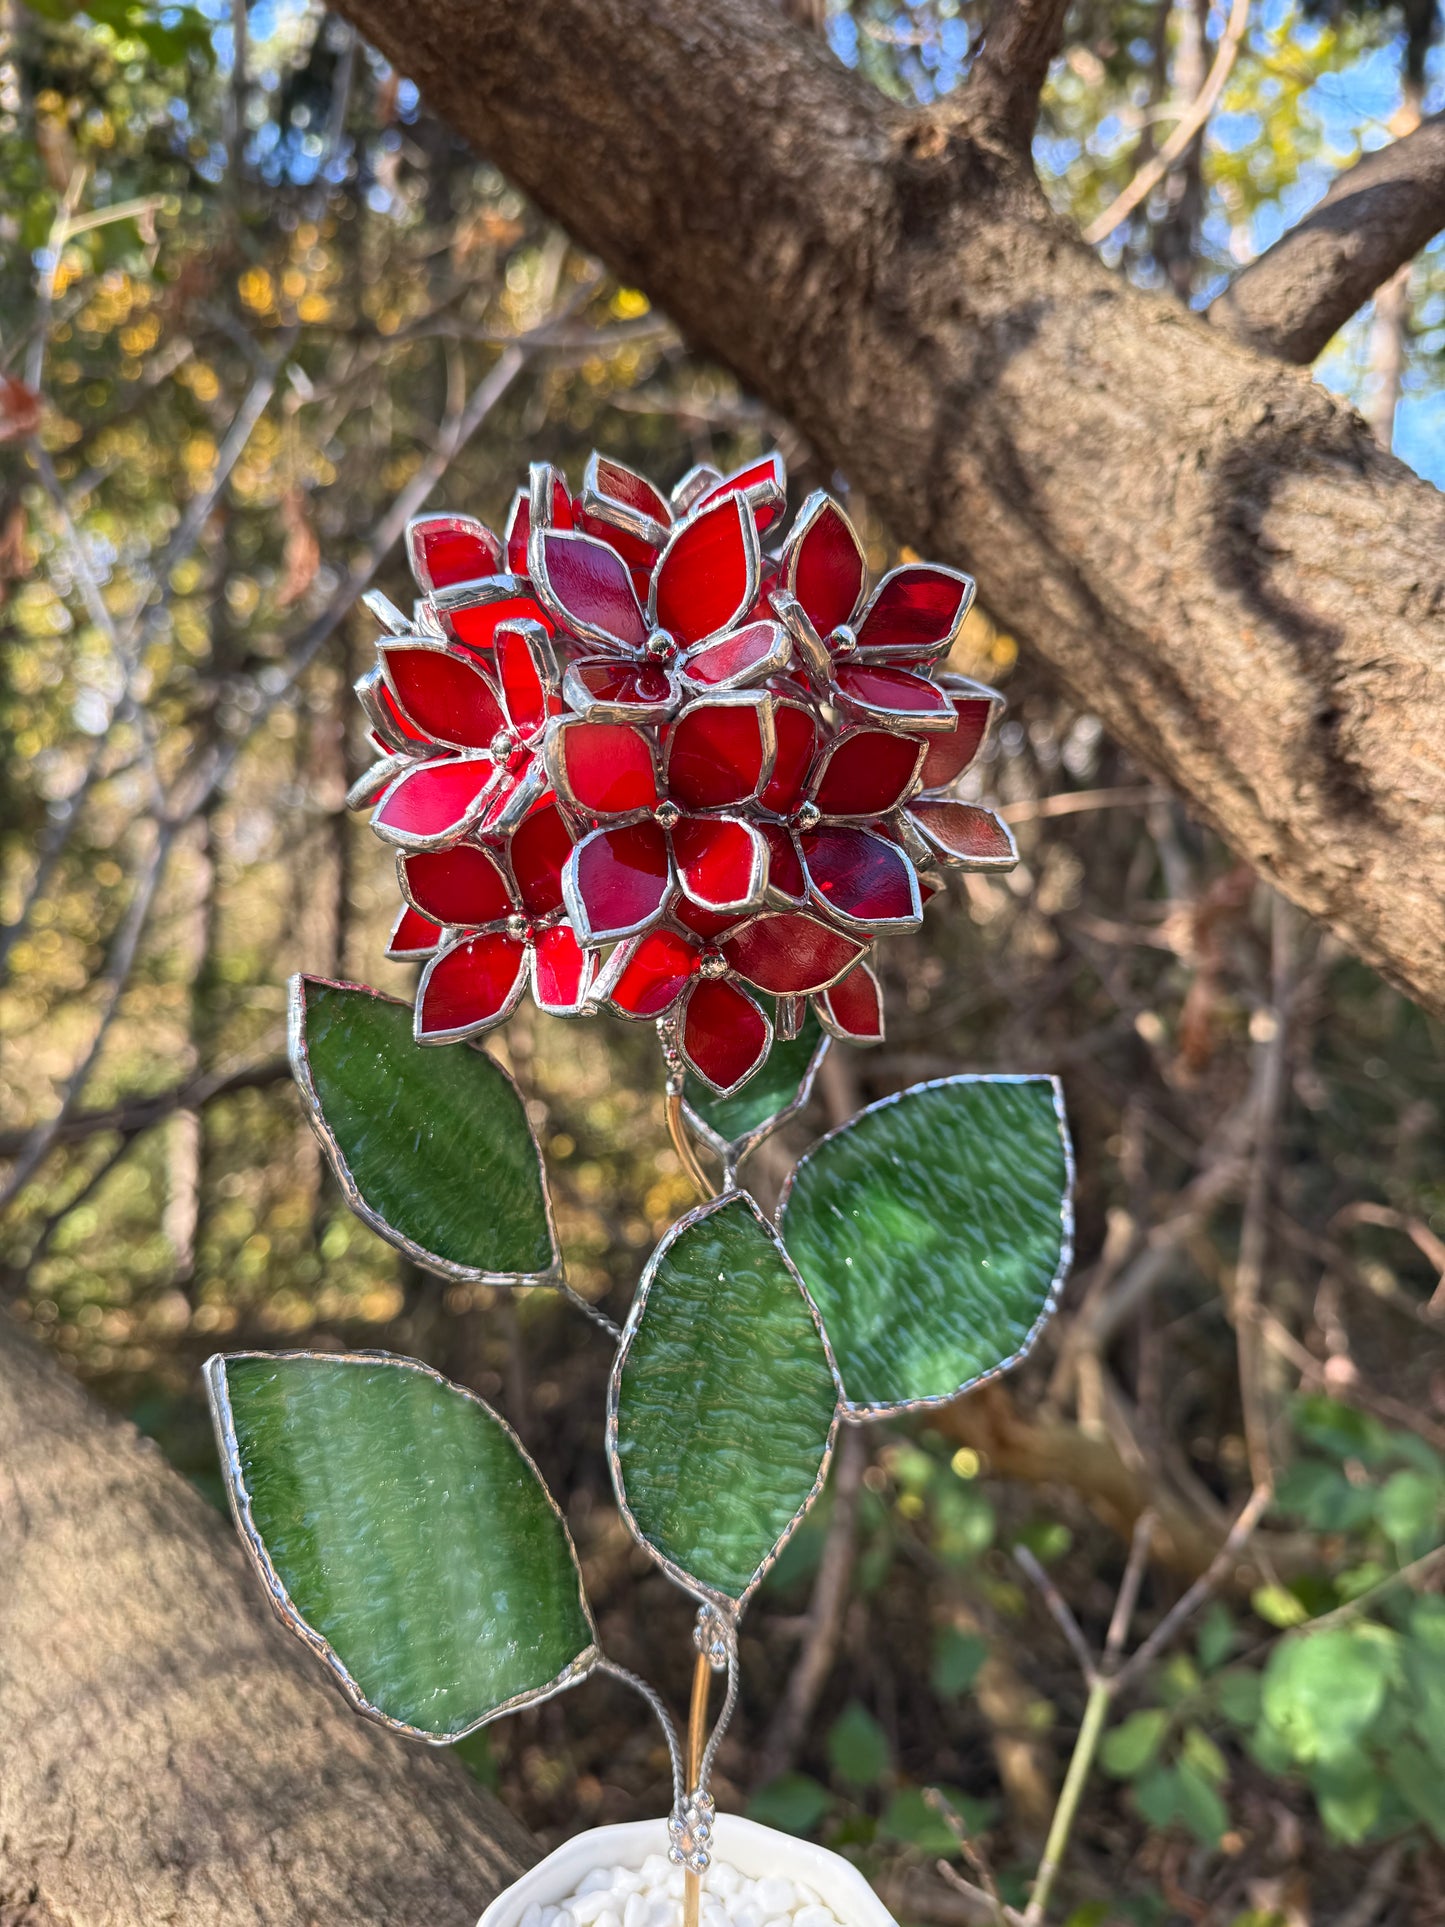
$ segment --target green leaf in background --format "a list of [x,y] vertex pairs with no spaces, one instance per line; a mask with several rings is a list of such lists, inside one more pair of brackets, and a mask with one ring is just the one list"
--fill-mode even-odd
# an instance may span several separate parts
[[1296,1761],[1336,1762],[1351,1755],[1381,1709],[1398,1665],[1394,1639],[1381,1628],[1367,1626],[1299,1633],[1284,1640],[1271,1655],[1263,1680],[1262,1709],[1265,1721],[1285,1743]]
[[1143,1817],[1157,1828],[1163,1829],[1177,1822],[1183,1824],[1203,1845],[1214,1846],[1228,1826],[1228,1812],[1214,1787],[1186,1763],[1171,1767],[1153,1767],[1133,1783],[1132,1796]]
[[456,1740],[499,1713],[545,1696],[585,1676],[597,1657],[593,1627],[569,1533],[549,1493],[510,1429],[480,1400],[417,1362],[374,1354],[238,1353],[209,1359],[205,1371],[234,1516],[279,1617],[324,1659],[353,1706],[417,1738]]
[[1402,1559],[1408,1560],[1428,1550],[1437,1542],[1441,1508],[1445,1498],[1445,1486],[1438,1477],[1416,1469],[1395,1472],[1385,1483],[1379,1495],[1376,1512],[1381,1527]]
[[1228,1658],[1234,1646],[1236,1636],[1232,1615],[1223,1602],[1215,1600],[1202,1617],[1196,1640],[1196,1652],[1200,1666],[1206,1673],[1214,1671]]
[[426,1268],[464,1281],[511,1284],[556,1283],[561,1268],[539,1149],[513,1082],[492,1058],[467,1043],[423,1048],[413,1041],[411,1008],[365,988],[297,976],[291,980],[290,1051],[293,1072],[312,1121],[352,1209],[379,1234]]
[[747,1816],[755,1821],[798,1835],[807,1835],[829,1811],[833,1803],[832,1794],[815,1779],[800,1773],[790,1773],[772,1781],[756,1791],[748,1802]]
[[[912,1846],[934,1857],[952,1857],[960,1851],[958,1839],[945,1817],[930,1804],[924,1788],[906,1787],[897,1790],[890,1798],[879,1821],[879,1835]],[[952,1810],[966,1835],[976,1835],[988,1824],[988,1808],[951,1785],[936,1788]]]
[[919,1086],[874,1105],[815,1145],[793,1171],[778,1210],[783,1239],[823,1317],[851,1411],[875,1415],[946,1400],[1022,1359],[1050,1311],[1070,1257],[1072,1162],[1057,1081],[1046,1077],[959,1077]]
[[1169,1714],[1162,1709],[1152,1708],[1135,1712],[1104,1735],[1100,1748],[1100,1760],[1106,1771],[1117,1778],[1133,1779],[1154,1759],[1169,1725]]
[[608,1448],[623,1516],[644,1545],[689,1588],[717,1600],[742,1603],[820,1490],[837,1417],[838,1387],[817,1318],[775,1232],[748,1196],[732,1192],[679,1220],[657,1248],[644,1274],[616,1360],[609,1393]]
[[797,1039],[775,1043],[763,1067],[738,1093],[721,1099],[690,1072],[684,1085],[684,1106],[688,1121],[698,1136],[723,1158],[729,1170],[807,1102],[818,1067],[830,1043],[810,1006]]
[[850,1701],[828,1732],[826,1746],[830,1768],[835,1777],[856,1788],[863,1789],[878,1785],[890,1771],[890,1751],[886,1735],[878,1722],[858,1700]]
[[934,1691],[942,1698],[955,1698],[969,1690],[988,1656],[987,1644],[982,1638],[954,1627],[944,1627],[935,1635],[930,1680]]

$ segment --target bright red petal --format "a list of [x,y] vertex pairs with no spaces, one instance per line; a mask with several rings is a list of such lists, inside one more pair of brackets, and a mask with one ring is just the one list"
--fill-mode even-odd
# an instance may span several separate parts
[[659,801],[651,745],[641,730],[630,725],[578,720],[561,723],[550,737],[547,754],[554,781],[563,800],[595,815],[613,816],[651,808]]
[[536,531],[530,545],[530,574],[546,607],[575,635],[603,646],[637,649],[645,642],[648,631],[627,566],[613,547],[588,535],[574,532]]
[[561,705],[557,694],[557,663],[546,631],[538,624],[500,626],[496,634],[496,667],[503,702],[510,725],[524,738],[534,735],[549,715],[557,712]]
[[760,904],[767,874],[767,850],[757,830],[737,818],[681,817],[672,829],[672,847],[679,883],[689,899],[705,908],[718,911],[739,911]]
[[674,921],[709,944],[726,932],[736,929],[744,919],[745,913],[711,911],[679,895],[669,912]]
[[818,720],[812,712],[796,703],[779,702],[774,711],[776,751],[773,769],[759,799],[763,807],[782,816],[790,816],[803,800],[807,778],[815,756],[821,731]]
[[922,790],[941,789],[953,783],[971,764],[978,753],[996,709],[1002,706],[1002,698],[982,684],[967,683],[960,679],[956,683],[944,682],[942,687],[956,718],[956,727],[951,731],[930,735],[919,781]]
[[534,939],[532,963],[532,995],[537,1007],[550,1015],[572,1015],[577,1013],[597,976],[598,954],[581,946],[569,925],[561,923],[537,932]]
[[654,1018],[665,1013],[677,999],[695,971],[700,950],[683,937],[666,929],[649,932],[620,947],[609,961],[607,975],[611,982],[607,1001],[623,1015],[640,1018]]
[[469,938],[439,953],[424,970],[418,990],[415,1020],[417,1042],[441,1042],[472,1035],[504,1019],[517,1004],[524,984],[526,946],[520,941],[500,932]]
[[507,882],[498,864],[488,853],[472,845],[461,844],[444,851],[410,853],[401,859],[404,892],[409,902],[426,916],[443,925],[477,928],[507,918],[515,908]]
[[783,586],[795,596],[819,634],[826,637],[836,626],[849,622],[860,600],[867,578],[866,563],[860,543],[846,515],[832,499],[819,492],[806,502],[784,551]]
[[819,990],[836,980],[862,955],[866,945],[801,913],[766,914],[745,926],[722,946],[724,957],[741,976],[759,988],[777,995],[797,995]]
[[419,913],[408,904],[404,906],[393,928],[385,953],[389,959],[397,961],[414,961],[430,956],[440,942],[441,932],[440,927]]
[[919,799],[909,807],[908,816],[929,845],[946,864],[973,870],[1009,870],[1017,863],[1017,852],[1007,826],[991,811],[978,806],[950,800]]
[[770,711],[762,701],[723,702],[701,699],[683,712],[671,729],[666,750],[665,787],[667,795],[685,811],[727,808],[755,796],[767,771],[773,745]]
[[512,835],[507,848],[521,906],[532,919],[540,919],[563,906],[562,874],[574,843],[555,801],[549,801],[530,813]]
[[772,1042],[772,1026],[753,999],[729,980],[700,978],[694,982],[686,1000],[681,1028],[681,1047],[688,1064],[720,1095],[729,1095],[747,1081],[765,1061]]
[[454,600],[439,598],[436,605],[438,617],[450,637],[491,666],[498,627],[504,623],[522,621],[538,622],[550,632],[551,620],[538,601],[516,577],[499,576],[477,587],[476,591]]
[[693,644],[726,628],[746,614],[756,595],[759,576],[759,553],[755,528],[745,502],[733,495],[695,513],[676,528],[659,562],[653,584],[654,620],[682,645]]
[[491,575],[500,565],[503,550],[494,535],[473,517],[443,515],[417,518],[408,525],[407,540],[410,563],[415,580],[424,592]]
[[495,778],[495,767],[487,757],[439,760],[414,766],[398,777],[382,798],[372,816],[372,826],[387,840],[405,847],[420,847],[460,839]]
[[381,668],[378,664],[357,680],[354,688],[363,709],[379,738],[383,754],[427,743],[428,738],[403,716],[384,680]]
[[742,494],[753,510],[758,535],[762,535],[778,521],[786,506],[786,476],[782,457],[776,452],[737,471],[700,493],[696,500],[701,507],[725,495]]
[[485,749],[506,722],[499,695],[483,672],[468,658],[441,645],[433,647],[399,644],[384,648],[380,653],[387,682],[405,717],[434,743],[455,748]]
[[646,478],[616,461],[595,452],[589,460],[579,501],[583,510],[616,529],[624,530],[643,541],[650,537],[653,551],[661,545],[672,522],[672,512],[665,498]]
[[671,876],[666,837],[655,821],[647,821],[594,831],[575,847],[564,876],[564,893],[573,922],[584,942],[608,941],[640,931],[664,912],[671,890]]
[[884,731],[857,729],[846,731],[828,746],[811,786],[813,800],[824,817],[865,819],[883,815],[898,807],[914,790],[923,752],[917,739]]
[[825,825],[799,839],[812,890],[819,904],[833,915],[868,930],[916,926],[922,915],[913,865],[894,843],[858,827]]
[[692,682],[715,688],[744,687],[786,667],[791,653],[791,645],[780,623],[759,620],[691,650],[681,665],[683,672]]
[[837,983],[827,990],[817,993],[814,1000],[820,1020],[831,1033],[859,1045],[875,1044],[884,1041],[884,1017],[882,991],[875,975],[866,962],[860,961]]
[[877,719],[916,731],[949,731],[953,726],[953,712],[943,691],[928,678],[898,667],[863,665],[850,660],[833,668],[833,695],[840,708],[862,721]]
[[972,599],[974,586],[969,577],[939,566],[918,564],[896,568],[880,582],[861,617],[857,632],[858,649],[869,652],[870,659],[925,664],[935,661],[953,646]]
[[[528,569],[528,549],[531,521],[529,487],[518,490],[513,500],[506,531],[505,544],[507,568],[516,575],[525,576]],[[563,531],[573,527],[572,504],[564,480],[553,472],[551,480],[551,511],[550,526]]]
[[678,698],[668,673],[645,663],[639,666],[617,657],[589,657],[568,665],[563,689],[572,708],[585,715],[594,709],[605,713],[598,720],[620,721],[626,719],[662,720]]
[[768,889],[792,903],[801,905],[807,898],[807,881],[792,831],[786,825],[769,823],[759,826],[769,849]]

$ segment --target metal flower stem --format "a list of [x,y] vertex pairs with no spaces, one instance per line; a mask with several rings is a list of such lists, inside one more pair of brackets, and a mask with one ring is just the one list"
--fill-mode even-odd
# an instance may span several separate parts
[[696,1149],[689,1135],[683,1112],[683,1096],[686,1066],[678,1042],[676,1016],[659,1018],[657,1028],[667,1074],[665,1098],[665,1115],[671,1141],[684,1169],[701,1196],[706,1199],[717,1195],[716,1188],[709,1179],[697,1155]]
[[[699,1785],[704,1751],[706,1718],[712,1669],[706,1650],[700,1648],[695,1661],[690,1700],[687,1746],[687,1787],[690,1795]],[[684,1872],[684,1895],[683,1918],[684,1927],[698,1927],[700,1904],[700,1875],[688,1868]]]

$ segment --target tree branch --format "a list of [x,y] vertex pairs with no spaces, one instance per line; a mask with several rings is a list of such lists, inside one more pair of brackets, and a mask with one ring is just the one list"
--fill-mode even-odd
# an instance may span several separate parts
[[[134,1098],[106,1108],[76,1112],[63,1121],[51,1142],[58,1144],[77,1143],[103,1133],[115,1132],[127,1139],[153,1127],[178,1111],[193,1111],[216,1099],[242,1090],[266,1088],[289,1077],[289,1065],[286,1057],[275,1057],[228,1072],[214,1072],[197,1076],[146,1097]],[[13,1157],[23,1150],[31,1134],[27,1129],[0,1131],[0,1160]]]
[[1028,150],[1037,116],[1039,99],[1051,62],[1061,43],[1069,0],[995,0],[983,38],[959,102],[972,123],[991,132],[1020,151]]
[[1445,226],[1445,115],[1436,115],[1385,148],[1367,155],[1337,178],[1321,202],[1256,261],[1241,271],[1208,310],[1208,320],[1245,345],[1300,366],[1310,364],[1347,319]]

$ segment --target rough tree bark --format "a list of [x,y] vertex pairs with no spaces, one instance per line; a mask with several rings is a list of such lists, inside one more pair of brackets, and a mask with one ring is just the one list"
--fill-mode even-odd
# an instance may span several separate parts
[[1060,28],[1056,0],[1020,0],[991,32],[970,85],[939,110],[909,112],[883,99],[764,0],[423,0],[399,11],[378,0],[341,0],[341,10],[418,84],[436,110],[812,440],[919,549],[971,569],[987,605],[1045,657],[1121,738],[1178,785],[1260,871],[1414,996],[1445,1011],[1445,934],[1436,881],[1445,868],[1445,500],[1374,444],[1357,416],[1301,374],[1112,274],[1047,207],[1026,157],[1034,87]]
[[446,1755],[393,1739],[357,1719],[270,1616],[228,1527],[131,1427],[107,1415],[29,1341],[0,1323],[0,1927],[445,1927],[468,1927],[495,1893],[536,1855],[516,1823]]

